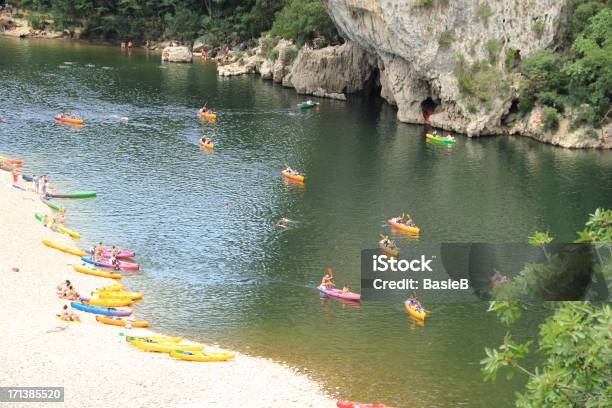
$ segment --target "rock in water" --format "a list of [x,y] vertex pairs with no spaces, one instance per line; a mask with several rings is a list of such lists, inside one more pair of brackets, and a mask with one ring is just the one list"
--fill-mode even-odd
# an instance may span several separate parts
[[162,62],[171,62],[192,63],[192,53],[188,47],[184,46],[170,46],[163,49],[162,54]]

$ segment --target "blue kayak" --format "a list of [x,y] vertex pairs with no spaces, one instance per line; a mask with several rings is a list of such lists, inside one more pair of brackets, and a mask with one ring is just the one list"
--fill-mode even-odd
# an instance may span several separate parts
[[24,175],[22,174],[21,176],[24,181],[31,182],[33,181],[33,177],[32,176]]
[[71,302],[71,306],[73,309],[80,310],[86,312],[110,316],[127,316],[131,315],[131,311],[128,309],[118,309],[110,307],[97,306],[84,304],[79,302]]

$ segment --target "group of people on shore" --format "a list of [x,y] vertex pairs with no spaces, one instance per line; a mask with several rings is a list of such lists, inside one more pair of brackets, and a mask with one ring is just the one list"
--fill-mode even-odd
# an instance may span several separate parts
[[[56,292],[59,298],[67,300],[75,301],[80,299],[80,296],[68,279],[60,284],[57,288]],[[75,313],[71,310],[67,304],[65,304],[62,309],[61,313],[57,315],[60,320],[72,322],[80,322],[80,317]]]

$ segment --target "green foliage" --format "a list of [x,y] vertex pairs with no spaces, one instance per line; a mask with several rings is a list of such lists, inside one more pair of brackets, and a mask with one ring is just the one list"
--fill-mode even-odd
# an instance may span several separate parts
[[495,64],[497,61],[499,53],[501,49],[502,45],[500,41],[496,39],[490,39],[484,45],[486,53],[487,53],[489,61],[491,64]]
[[[503,370],[509,379],[515,372],[527,376],[527,383],[524,392],[517,394],[516,406],[524,408],[557,407],[568,407],[602,408],[610,406],[610,380],[612,376],[612,354],[610,330],[612,326],[612,310],[607,302],[596,304],[586,301],[545,302],[536,304],[505,300],[495,300],[490,303],[489,311],[496,313],[501,322],[508,326],[515,326],[523,316],[533,311],[546,311],[546,316],[540,326],[538,339],[526,339],[520,342],[513,339],[512,334],[508,332],[499,348],[485,348],[486,357],[480,362],[485,380],[495,380],[498,373]],[[597,209],[587,222],[585,230],[580,232],[577,242],[595,243],[608,252],[607,258],[600,257],[600,269],[609,283],[612,275],[612,210]],[[513,287],[516,296],[521,296],[533,287],[533,283],[545,279],[554,281],[564,276],[558,275],[537,274],[547,265],[527,265],[521,275],[501,285]],[[547,234],[537,233],[529,239],[535,244],[545,245],[551,240]],[[541,363],[532,370],[523,362],[531,356],[530,352],[538,354]],[[556,267],[563,264],[562,259]],[[555,272],[549,268],[548,273]]]
[[474,114],[478,113],[478,109],[475,105],[471,104],[470,103],[467,107],[468,111],[470,114]]
[[433,6],[434,5],[434,1],[432,0],[415,0],[415,5],[418,7],[428,8]]
[[545,27],[545,23],[544,19],[540,18],[539,18],[534,21],[532,28],[538,39],[541,38],[544,32]]
[[524,77],[519,98],[519,109],[523,114],[531,110],[537,100],[562,112],[566,105],[572,106],[577,112],[572,122],[572,127],[583,125],[600,126],[608,121],[612,99],[612,11],[606,1],[592,1],[582,2],[573,0],[568,2],[569,12],[568,28],[565,34],[565,38],[572,41],[571,47],[562,53],[555,53],[550,50],[539,51],[524,59],[521,65],[521,71]]
[[45,29],[45,28],[47,24],[47,18],[48,17],[37,14],[32,14],[27,17],[28,22],[30,26],[34,29],[40,30]]
[[541,121],[544,128],[548,130],[553,132],[557,130],[559,125],[559,115],[555,108],[548,107],[543,107],[541,115]]
[[507,73],[509,73],[513,70],[517,54],[517,50],[514,50],[516,49],[510,47],[506,49],[506,52],[504,62],[504,66]]
[[478,6],[476,20],[481,21],[486,25],[488,25],[488,21],[491,16],[492,16],[493,12],[491,6],[487,3],[483,3]]
[[444,49],[449,49],[453,41],[453,36],[451,31],[447,30],[443,32],[442,32],[438,41],[440,47]]
[[291,47],[285,49],[285,53],[286,63],[289,64],[293,63],[293,62],[297,57],[298,53],[298,49],[296,48]]
[[338,36],[337,29],[319,0],[288,0],[284,8],[276,14],[274,22],[270,31],[270,35],[295,40],[298,46],[317,37],[324,37],[328,42],[336,39]]
[[461,96],[468,98],[476,98],[481,102],[485,102],[490,100],[492,96],[492,91],[496,89],[500,79],[499,74],[495,68],[485,61],[476,61],[470,65],[466,64],[464,57],[462,55],[458,55],[455,62],[454,72],[457,79]]
[[266,54],[266,58],[270,60],[275,61],[278,59],[279,54],[277,50],[273,48],[270,48]]

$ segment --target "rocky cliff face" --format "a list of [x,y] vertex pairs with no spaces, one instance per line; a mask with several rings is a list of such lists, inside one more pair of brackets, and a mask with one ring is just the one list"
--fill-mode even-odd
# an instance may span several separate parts
[[502,120],[511,110],[518,86],[517,75],[512,75],[512,66],[517,65],[521,57],[554,44],[555,36],[561,20],[563,0],[528,0],[522,1],[480,0],[323,0],[332,18],[344,36],[378,58],[382,97],[398,107],[398,118],[404,122],[423,123],[423,107],[433,111],[430,120],[432,125],[472,135],[502,132]]

